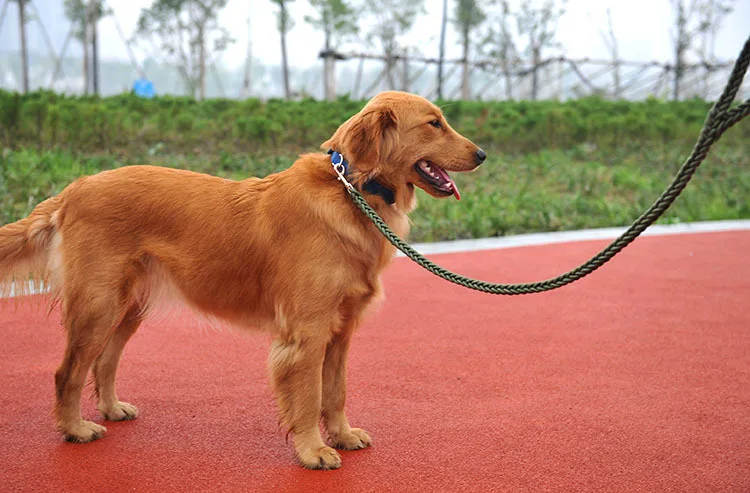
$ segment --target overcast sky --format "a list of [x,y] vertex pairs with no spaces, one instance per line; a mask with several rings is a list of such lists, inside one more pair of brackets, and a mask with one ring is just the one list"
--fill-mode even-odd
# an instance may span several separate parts
[[[611,8],[621,59],[643,61],[666,61],[671,59],[671,39],[670,30],[673,23],[671,0],[569,0],[558,30],[558,39],[567,55],[573,57],[606,58],[607,51],[600,34],[600,29],[606,29],[606,9]],[[275,5],[269,0],[230,0],[220,17],[221,23],[229,29],[236,40],[221,57],[221,63],[229,68],[243,65],[247,49],[247,19],[251,15],[251,31],[254,57],[270,64],[278,63],[280,59],[279,38],[276,28]],[[297,0],[290,4],[295,26],[288,36],[290,65],[307,66],[317,63],[317,54],[322,45],[322,35],[303,20],[312,11],[306,0]],[[724,22],[716,42],[716,56],[721,60],[733,59],[750,33],[750,0],[734,0],[735,10]],[[417,46],[426,56],[437,56],[442,0],[425,0],[426,13],[419,17],[412,32],[402,40],[412,46]],[[62,0],[33,0],[40,11],[40,17],[53,38],[53,43],[59,51],[69,26],[62,16]],[[132,34],[141,8],[149,6],[152,0],[107,0],[107,4],[112,8],[127,38]],[[100,22],[100,49],[102,58],[127,59],[127,53],[111,17]],[[0,32],[0,48],[13,50],[17,48],[16,24],[17,20],[15,6],[11,5]],[[450,30],[447,45],[448,57],[460,57],[460,51],[455,34]],[[39,31],[32,24],[29,28],[30,45],[39,49],[44,46]],[[138,59],[143,59],[149,51],[145,48],[136,50]],[[69,53],[79,53],[77,45]]]

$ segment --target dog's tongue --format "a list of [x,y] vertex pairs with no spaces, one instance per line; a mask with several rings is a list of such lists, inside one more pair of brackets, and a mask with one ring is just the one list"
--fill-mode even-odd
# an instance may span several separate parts
[[438,166],[432,166],[432,170],[438,174],[439,174],[441,178],[445,181],[447,185],[452,191],[457,200],[461,198],[459,190],[456,184],[450,176],[445,170]]

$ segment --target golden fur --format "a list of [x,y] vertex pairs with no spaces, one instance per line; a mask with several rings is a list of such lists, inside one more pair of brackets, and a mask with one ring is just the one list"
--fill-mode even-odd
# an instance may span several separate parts
[[[126,167],[78,179],[57,196],[42,202],[27,218],[0,228],[0,281],[23,290],[30,274],[52,289],[53,299],[60,302],[68,340],[64,358],[55,375],[57,427],[69,441],[86,442],[99,438],[106,428],[81,418],[80,393],[90,369],[93,373],[99,409],[106,420],[135,419],[137,408],[116,398],[115,375],[122,350],[161,293],[171,292],[199,311],[241,327],[259,327],[273,335],[268,365],[282,423],[291,432],[299,462],[310,468],[339,468],[340,454],[324,443],[318,426],[321,417],[333,447],[356,450],[372,444],[366,431],[350,427],[344,412],[346,393],[346,362],[350,339],[365,309],[381,294],[380,275],[395,251],[349,199],[325,154],[301,155],[291,168],[263,179],[251,178],[238,182],[186,171],[146,166]],[[350,180],[358,187],[372,177],[395,192],[395,204],[389,205],[379,195],[364,195],[395,232],[404,237],[410,228],[407,215],[415,206],[415,184],[434,196],[447,196],[418,175],[414,164],[423,159],[451,171],[468,171],[480,164],[484,153],[448,125],[437,107],[419,96],[388,91],[377,96],[338,129],[322,147],[340,151],[352,165]]]

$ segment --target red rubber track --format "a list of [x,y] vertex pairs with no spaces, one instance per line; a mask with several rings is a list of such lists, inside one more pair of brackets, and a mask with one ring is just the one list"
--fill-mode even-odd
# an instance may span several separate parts
[[[125,351],[118,382],[119,397],[140,407],[137,421],[106,424],[109,431],[103,439],[86,445],[64,443],[52,423],[53,375],[63,351],[63,333],[55,312],[49,318],[34,303],[0,303],[0,444],[0,491],[360,491],[612,491],[749,492],[750,484],[750,231],[641,238],[595,275],[555,292],[523,297],[491,297],[440,281],[404,258],[396,260],[384,278],[388,298],[356,334],[351,354],[348,411],[351,422],[368,430],[376,441],[371,449],[343,453],[343,468],[333,472],[307,471],[298,467],[278,425],[265,374],[267,336],[204,329],[192,314],[180,314],[144,324]],[[584,242],[435,256],[442,265],[467,275],[504,282],[535,281],[573,267],[603,246],[603,241]],[[92,401],[86,398],[83,417],[101,422]]]

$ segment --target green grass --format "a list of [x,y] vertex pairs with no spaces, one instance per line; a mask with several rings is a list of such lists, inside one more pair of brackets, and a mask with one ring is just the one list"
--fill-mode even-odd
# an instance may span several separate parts
[[[609,101],[593,97],[573,101],[439,102],[447,118],[456,129],[486,149],[490,157],[476,173],[456,176],[464,200],[436,200],[420,192],[420,205],[413,217],[412,241],[429,241],[624,225],[629,224],[660,195],[690,151],[711,103],[699,100],[675,102],[650,99],[641,102]],[[0,90],[0,141],[4,149],[0,158],[0,223],[12,222],[29,213],[37,202],[56,193],[78,176],[124,165],[148,163],[183,168],[238,179],[261,176],[287,168],[298,152],[313,150],[365,103],[343,97],[334,102],[268,100],[209,100],[201,102],[179,97],[162,97],[147,101],[127,94],[108,98],[66,96],[43,91],[22,95]],[[691,183],[664,218],[666,222],[750,218],[750,126],[744,121],[728,132],[716,146]]]
[[[669,183],[690,150],[689,146],[641,145],[636,142],[629,146],[606,151],[587,144],[562,149],[512,154],[491,153],[486,163],[475,172],[455,176],[463,197],[460,202],[452,198],[438,200],[419,192],[419,208],[412,214],[413,226],[410,241],[431,241],[494,236],[544,231],[552,231],[628,225],[654,201]],[[259,157],[225,153],[172,156],[156,145],[144,155],[120,157],[109,155],[77,156],[65,151],[6,150],[0,158],[0,223],[12,222],[28,214],[38,202],[57,193],[76,177],[124,165],[148,163],[194,170],[236,179],[264,175],[287,168],[293,161],[294,155]],[[750,218],[750,143],[735,138],[730,145],[717,144],[684,192],[661,221],[668,222]]]
[[[425,241],[498,236],[534,232],[569,230],[628,225],[653,203],[672,180],[689,149],[656,151],[647,148],[614,158],[580,150],[566,151],[544,151],[535,154],[492,159],[477,172],[457,179],[463,197],[461,201],[437,201],[420,197],[420,206],[414,217],[413,241]],[[718,146],[697,173],[687,188],[660,221],[665,223],[750,218],[750,161],[747,154],[736,149],[722,149]]]

